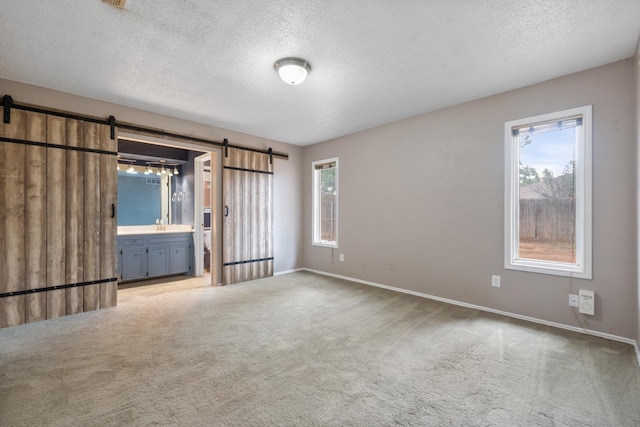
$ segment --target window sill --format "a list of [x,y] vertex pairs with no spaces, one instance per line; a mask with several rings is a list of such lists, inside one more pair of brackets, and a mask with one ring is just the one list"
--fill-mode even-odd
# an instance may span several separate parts
[[550,262],[518,259],[505,263],[505,269],[529,272],[543,274],[592,280],[592,276],[590,271],[585,271],[583,267],[576,265]]
[[338,247],[337,243],[319,242],[314,242],[313,241],[312,246],[326,247],[330,248],[337,249]]

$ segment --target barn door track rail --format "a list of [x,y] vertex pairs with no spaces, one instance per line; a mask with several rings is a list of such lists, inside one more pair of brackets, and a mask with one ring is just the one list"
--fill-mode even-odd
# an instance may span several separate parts
[[[230,143],[226,138],[222,141],[218,141],[184,134],[176,133],[129,123],[120,122],[112,115],[105,119],[72,113],[30,105],[16,103],[10,95],[4,95],[2,99],[3,111],[3,122],[9,125],[11,118],[11,108],[15,109],[52,115],[66,118],[108,125],[111,131],[110,136],[112,140],[115,139],[115,128],[129,131],[157,136],[165,138],[171,138],[200,143],[211,146],[224,149],[226,156],[228,152],[228,148],[233,148],[252,152],[268,154],[272,163],[273,157],[288,159],[288,154],[283,152],[275,152],[272,148],[264,149],[259,149]],[[35,145],[65,149],[106,154],[117,155],[117,153],[78,147],[57,146],[53,144],[6,138],[0,138],[5,142],[20,143],[30,145]]]
[[81,287],[98,284],[114,282],[117,282],[117,277],[110,278],[90,281],[84,282],[52,286],[33,289],[29,289],[17,291],[8,292],[4,293],[0,293],[0,298],[4,298],[16,296],[45,292],[56,290],[67,289],[77,287]]

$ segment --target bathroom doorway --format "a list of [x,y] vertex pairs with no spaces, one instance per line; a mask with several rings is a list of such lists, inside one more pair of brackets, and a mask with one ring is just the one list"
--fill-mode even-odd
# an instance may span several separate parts
[[[141,135],[119,132],[119,140],[127,140],[133,143],[139,143],[141,152],[137,155],[126,154],[126,158],[149,161],[148,155],[164,147],[184,150],[189,156],[179,168],[181,172],[179,185],[168,187],[169,193],[167,202],[170,206],[168,214],[169,220],[165,222],[167,232],[176,224],[192,224],[193,231],[190,274],[196,277],[204,277],[206,285],[214,285],[220,282],[218,275],[218,261],[215,254],[219,252],[220,244],[216,232],[219,228],[216,223],[215,214],[219,198],[217,184],[219,180],[216,176],[219,168],[215,162],[220,160],[217,151],[209,152],[210,148],[204,147],[200,144],[183,141],[169,140],[146,135]],[[140,167],[135,163],[133,167]],[[176,162],[172,159],[167,162]],[[167,280],[172,279],[167,275]],[[166,205],[163,200],[162,206]]]
[[195,276],[201,276],[208,277],[211,284],[217,283],[217,264],[215,260],[217,259],[218,247],[214,238],[217,228],[214,212],[215,176],[212,172],[212,157],[216,153],[206,153],[195,158],[195,178],[194,187],[196,196],[195,201],[195,217],[194,221],[195,227],[194,241],[195,247]]

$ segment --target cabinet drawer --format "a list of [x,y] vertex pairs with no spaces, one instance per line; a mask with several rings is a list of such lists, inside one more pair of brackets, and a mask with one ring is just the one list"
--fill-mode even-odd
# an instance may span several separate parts
[[119,242],[120,246],[144,245],[146,244],[146,239],[144,238],[124,238],[120,237]]
[[149,245],[156,244],[166,244],[185,243],[189,243],[192,238],[191,234],[183,233],[178,233],[174,234],[165,234],[148,236],[148,241]]

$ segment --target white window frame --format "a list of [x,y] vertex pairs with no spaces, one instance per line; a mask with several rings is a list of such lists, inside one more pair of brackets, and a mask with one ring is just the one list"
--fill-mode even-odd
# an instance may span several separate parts
[[[333,248],[338,248],[339,213],[339,159],[336,157],[312,162],[312,209],[313,213],[312,224],[312,245]],[[335,175],[336,197],[336,215],[335,220],[336,226],[335,241],[328,241],[320,239],[321,231],[321,226],[320,222],[321,212],[321,206],[320,199],[321,195],[319,178],[320,179],[320,170],[316,170],[316,165],[327,163],[335,163]]]
[[[585,106],[517,120],[505,122],[505,264],[505,269],[588,279],[592,279],[592,105]],[[582,125],[576,129],[583,135],[577,138],[576,151],[576,260],[576,264],[518,258],[519,240],[519,155],[520,147],[512,133],[513,128],[582,116]]]

